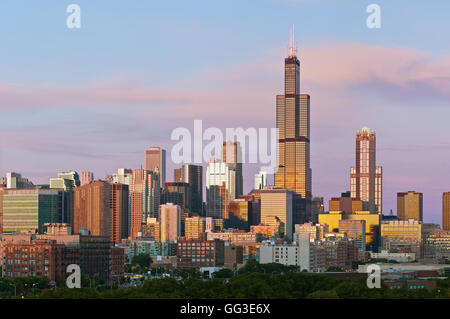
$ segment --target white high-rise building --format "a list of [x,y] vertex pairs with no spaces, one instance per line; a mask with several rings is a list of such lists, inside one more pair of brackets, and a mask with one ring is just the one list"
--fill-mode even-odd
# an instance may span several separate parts
[[262,189],[267,186],[267,173],[263,171],[258,172],[260,173],[255,174],[254,181],[254,189]]
[[207,217],[224,218],[228,218],[227,214],[228,208],[228,203],[234,199],[235,199],[236,179],[236,173],[235,168],[231,165],[214,159],[209,161],[207,165],[206,178],[207,208]]

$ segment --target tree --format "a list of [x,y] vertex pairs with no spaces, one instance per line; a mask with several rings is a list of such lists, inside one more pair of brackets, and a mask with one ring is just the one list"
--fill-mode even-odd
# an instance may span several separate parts
[[140,266],[141,268],[145,268],[150,266],[153,262],[151,257],[147,254],[141,253],[142,254],[135,255],[132,260],[131,264]]
[[212,274],[213,278],[230,278],[234,275],[233,271],[227,268],[224,268],[220,270],[216,272],[215,272]]
[[307,295],[306,299],[339,299],[339,297],[337,293],[336,294],[336,290],[332,289],[333,290],[319,290],[311,293]]

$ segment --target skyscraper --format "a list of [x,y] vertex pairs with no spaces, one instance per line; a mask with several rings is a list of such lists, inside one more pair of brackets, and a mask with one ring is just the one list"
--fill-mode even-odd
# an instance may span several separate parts
[[356,165],[351,167],[350,171],[351,187],[351,197],[357,199],[362,200],[367,205],[365,209],[382,214],[382,166],[376,166],[376,139],[375,132],[368,127],[364,126],[361,131],[358,130],[356,134]]
[[228,205],[231,200],[235,199],[235,168],[231,165],[215,160],[210,160],[207,165],[206,180],[207,208],[206,217],[222,218],[227,219],[228,217]]
[[142,223],[146,221],[149,216],[154,218],[157,216],[160,203],[160,198],[159,175],[150,171],[142,169],[137,169],[132,171],[132,172],[129,190],[130,205],[129,218],[129,233],[134,239],[141,231]]
[[111,194],[110,201],[112,218],[111,223],[112,223],[111,227],[112,229],[111,238],[112,242],[116,243],[120,243],[121,239],[128,238],[128,224],[129,202],[129,186],[125,184],[121,184],[113,183],[111,186]]
[[243,183],[242,160],[242,150],[239,142],[224,141],[222,147],[222,162],[231,165],[235,170],[235,198],[237,198],[243,194]]
[[10,232],[31,231],[36,230],[43,234],[43,225],[46,223],[59,223],[62,221],[63,209],[62,204],[64,192],[58,189],[37,189],[27,188],[25,189],[5,189],[0,191],[0,200],[3,200],[0,204],[0,211],[2,227],[2,232]]
[[258,172],[260,173],[255,174],[254,179],[254,189],[263,189],[266,185],[267,187],[267,173],[262,171]]
[[145,151],[145,168],[146,170],[154,172],[158,171],[160,175],[160,184],[159,182],[160,187],[163,187],[166,180],[166,151],[158,147],[151,147]]
[[173,241],[177,240],[177,237],[181,235],[181,208],[177,205],[170,203],[160,205],[159,212],[160,229],[161,233],[161,239],[160,237],[161,242],[169,241]]
[[294,230],[293,215],[293,192],[289,190],[272,188],[272,189],[267,188],[260,191],[261,193],[261,224],[273,226],[277,225],[281,228],[283,233],[291,239]]
[[444,192],[443,195],[443,214],[442,218],[443,218],[442,226],[443,230],[450,230],[450,192]]
[[400,221],[408,221],[409,219],[413,219],[419,222],[423,222],[423,194],[419,192],[411,191],[406,192],[408,193],[397,193],[397,215]]
[[91,235],[98,236],[103,236],[111,238],[111,223],[112,219],[111,200],[111,185],[107,182],[98,180],[84,186],[75,188],[74,193],[74,206],[73,229],[73,233],[79,233],[80,229],[84,227],[90,231]]
[[94,180],[94,173],[92,172],[86,171],[82,171],[81,174],[81,181],[80,186],[82,186],[88,184]]
[[203,189],[203,167],[200,165],[185,164],[180,168],[174,170],[174,181],[188,183],[190,188],[190,213],[197,215],[202,215]]
[[300,94],[300,62],[296,55],[294,34],[294,30],[292,27],[289,54],[285,61],[284,95],[277,95],[276,100],[276,125],[279,133],[278,142],[278,157],[277,170],[275,173],[275,186],[280,188],[292,190],[294,193],[294,224],[301,224],[311,218],[310,213],[310,207],[312,183],[310,163],[310,96],[306,94]]

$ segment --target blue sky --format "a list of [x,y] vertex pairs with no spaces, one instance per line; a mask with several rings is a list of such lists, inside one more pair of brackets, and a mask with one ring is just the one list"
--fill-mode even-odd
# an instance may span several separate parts
[[[39,183],[44,183],[59,171],[69,169],[92,170],[99,179],[121,167],[137,168],[142,164],[144,148],[159,144],[171,150],[170,133],[177,126],[192,127],[194,118],[203,119],[206,125],[223,128],[236,126],[273,127],[275,118],[275,95],[282,92],[282,65],[291,23],[295,23],[298,54],[302,62],[302,90],[311,94],[313,194],[324,196],[326,201],[349,188],[348,170],[354,160],[354,136],[357,129],[367,124],[377,131],[377,164],[385,167],[384,211],[396,210],[395,193],[410,190],[424,191],[425,221],[441,222],[441,192],[449,190],[450,166],[448,162],[450,132],[446,127],[449,114],[450,44],[448,33],[450,1],[362,1],[302,0],[232,1],[5,1],[0,2],[0,108],[2,123],[0,130],[0,174],[15,170]],[[66,8],[71,2],[81,6],[81,29],[68,29]],[[366,8],[371,2],[381,6],[381,29],[368,29]],[[257,168],[248,166],[245,189],[249,191]],[[169,163],[167,175],[170,180],[174,166]]]

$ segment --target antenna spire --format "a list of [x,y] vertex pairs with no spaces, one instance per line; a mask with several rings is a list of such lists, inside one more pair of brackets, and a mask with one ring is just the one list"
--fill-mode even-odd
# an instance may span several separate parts
[[289,57],[293,57],[296,56],[295,39],[295,27],[293,23],[292,25],[290,35],[290,40],[289,53]]

